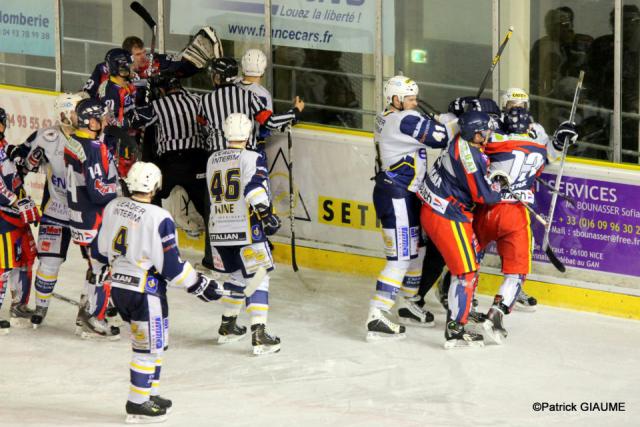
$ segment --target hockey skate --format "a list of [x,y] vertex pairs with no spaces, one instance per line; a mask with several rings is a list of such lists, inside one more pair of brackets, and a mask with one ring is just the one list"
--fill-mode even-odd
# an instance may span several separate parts
[[0,335],[5,335],[9,333],[11,324],[10,323],[10,322],[6,320],[0,319]]
[[99,320],[94,316],[90,316],[85,310],[81,310],[80,317],[82,324],[81,326],[76,326],[76,335],[79,335],[82,339],[91,340],[105,340],[114,341],[120,339],[120,332],[119,328],[113,326],[109,326],[105,320]]
[[161,408],[165,409],[167,414],[170,414],[172,410],[172,401],[169,399],[164,398],[158,395],[151,395],[149,399]]
[[367,323],[367,333],[366,340],[369,342],[384,340],[397,340],[406,338],[405,327],[397,324],[388,319],[383,312],[383,311],[375,307],[370,307]]
[[500,303],[499,304],[495,304],[488,310],[487,319],[483,324],[485,332],[484,337],[496,344],[500,345],[503,344],[508,334],[503,325],[503,317],[507,311],[507,307]]
[[484,347],[483,337],[481,334],[465,331],[464,325],[458,323],[452,320],[448,322],[445,331],[445,338],[444,349],[461,348]]
[[26,304],[12,303],[10,310],[10,320],[11,326],[16,327],[30,327],[30,322],[31,317],[34,313],[33,310],[28,308]]
[[126,409],[127,416],[125,420],[126,423],[131,424],[159,423],[167,420],[167,411],[152,400],[149,400],[141,404],[137,404],[127,400]]
[[278,337],[270,336],[265,329],[265,324],[251,325],[253,353],[255,355],[260,355],[279,352],[280,350],[280,338]]
[[37,329],[41,325],[43,321],[46,316],[48,309],[48,307],[46,307],[36,306],[35,312],[34,313],[31,317],[31,322],[33,329]]
[[485,314],[480,312],[476,309],[478,305],[478,300],[474,298],[468,315],[469,321],[470,321],[477,324],[482,324],[486,321],[487,317]]
[[218,338],[218,344],[222,344],[239,341],[247,335],[247,328],[244,326],[237,326],[237,316],[222,316],[222,321],[220,326],[218,330],[219,337]]
[[407,298],[402,297],[398,299],[398,314],[399,322],[405,325],[412,326],[431,327],[435,326],[434,318],[433,314],[419,305],[420,297],[416,295],[415,297]]
[[521,289],[517,297],[515,307],[521,311],[532,312],[536,311],[537,301],[535,297],[530,296]]

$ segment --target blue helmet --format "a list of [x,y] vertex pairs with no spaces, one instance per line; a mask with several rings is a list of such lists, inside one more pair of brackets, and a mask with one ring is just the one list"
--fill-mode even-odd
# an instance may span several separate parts
[[530,125],[532,121],[529,112],[526,108],[520,107],[513,107],[504,114],[503,121],[503,128],[506,133],[510,133],[520,134],[527,133]]
[[108,51],[105,57],[105,61],[107,64],[111,76],[129,77],[131,72],[130,67],[133,62],[131,55],[129,52],[121,48],[115,48]]
[[80,102],[76,105],[75,111],[77,116],[78,123],[78,127],[89,127],[90,119],[93,118],[99,121],[104,117],[107,111],[105,107],[98,101],[91,98],[80,100]]
[[468,141],[472,141],[476,133],[484,131],[493,130],[494,126],[491,118],[488,113],[477,111],[469,111],[462,114],[459,119],[458,124],[460,128],[460,133],[463,139]]

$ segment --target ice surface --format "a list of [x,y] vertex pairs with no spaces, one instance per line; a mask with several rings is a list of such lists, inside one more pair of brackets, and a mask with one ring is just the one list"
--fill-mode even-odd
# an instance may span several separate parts
[[[640,425],[639,369],[640,351],[640,322],[541,306],[536,313],[514,312],[505,319],[510,334],[506,345],[470,350],[443,350],[443,311],[433,300],[428,306],[435,312],[437,325],[434,329],[409,328],[406,341],[366,344],[364,324],[374,283],[371,279],[303,269],[299,276],[283,265],[272,275],[270,330],[282,338],[282,351],[274,356],[250,357],[250,339],[220,347],[215,344],[222,306],[214,302],[206,304],[179,289],[170,289],[170,350],[165,354],[160,393],[174,401],[174,409],[165,425],[178,426],[409,426]],[[12,328],[10,335],[0,336],[0,426],[37,425],[83,426],[123,424],[128,389],[130,350],[127,329],[123,328],[123,339],[117,342],[86,342],[73,335],[76,306],[54,299],[43,327],[37,330]],[[626,402],[626,412],[533,412],[532,403],[539,402]],[[85,265],[74,246],[56,291],[70,297],[78,298]],[[0,314],[8,319],[9,297]],[[486,309],[491,300],[481,296],[481,308]],[[186,253],[187,258],[198,260],[197,254]],[[248,316],[241,314],[242,324],[248,324]]]

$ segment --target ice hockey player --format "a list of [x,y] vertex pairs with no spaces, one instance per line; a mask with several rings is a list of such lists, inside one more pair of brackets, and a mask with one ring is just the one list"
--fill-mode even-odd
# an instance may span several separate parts
[[[208,226],[209,241],[212,249],[214,270],[230,275],[224,286],[230,290],[241,291],[260,266],[271,272],[275,266],[267,242],[267,236],[274,234],[280,226],[280,220],[272,211],[267,166],[263,155],[245,148],[253,130],[253,123],[245,114],[233,113],[226,118],[223,128],[228,148],[214,153],[209,157],[206,174],[211,204],[211,210]],[[246,299],[246,311],[250,314],[251,323],[253,354],[258,355],[280,351],[280,339],[267,333],[266,326],[269,307],[269,276],[267,275],[254,294]],[[224,311],[219,332],[219,343],[237,341],[247,334],[246,327],[237,325],[237,318],[242,306],[242,298],[223,297]]]
[[104,318],[110,292],[110,286],[101,282],[101,278],[93,274],[89,246],[95,237],[102,220],[105,205],[117,196],[117,174],[114,159],[104,143],[99,139],[107,120],[107,110],[99,101],[92,99],[85,99],[77,103],[75,111],[77,118],[77,129],[66,143],[64,150],[64,159],[66,170],[67,201],[69,209],[69,223],[73,242],[79,245],[83,256],[88,261],[88,269],[79,311],[80,326],[75,330],[82,338],[119,339],[119,330],[115,327],[109,326]]
[[[237,86],[255,93],[265,106],[267,110],[273,111],[273,103],[271,94],[261,83],[267,64],[267,57],[260,49],[249,49],[244,54],[241,60],[242,74],[242,78],[238,79]],[[266,140],[271,131],[266,127],[255,122],[255,126],[258,126],[257,139],[257,149],[264,151]]]
[[77,103],[89,96],[84,92],[60,94],[54,101],[54,112],[60,124],[47,128],[43,128],[33,132],[24,143],[12,147],[10,158],[23,166],[27,172],[46,172],[46,181],[41,207],[42,213],[38,236],[38,265],[35,282],[36,309],[30,320],[35,328],[39,326],[45,318],[58,277],[59,270],[66,257],[70,241],[69,216],[66,191],[66,169],[64,161],[64,147],[74,131],[72,119]]
[[109,277],[112,289],[112,299],[122,319],[130,324],[132,349],[129,395],[126,405],[126,423],[147,423],[164,421],[172,407],[172,401],[158,395],[163,354],[168,345],[169,322],[166,289],[168,285],[182,286],[189,292],[206,302],[219,299],[220,284],[196,272],[190,263],[182,260],[179,253],[176,227],[171,215],[165,210],[150,203],[154,194],[162,186],[162,176],[158,167],[151,163],[137,162],[132,167],[126,179],[132,196],[115,198],[104,209],[104,219],[97,236],[91,244],[92,267],[95,275],[104,276],[109,265],[111,269]]
[[489,140],[493,130],[493,122],[487,113],[471,111],[461,115],[458,122],[461,131],[442,153],[418,190],[418,195],[422,201],[420,220],[428,238],[432,240],[445,260],[453,281],[449,290],[447,321],[445,328],[445,348],[483,346],[483,336],[465,330],[474,290],[477,283],[477,271],[478,267],[476,241],[472,226],[473,215],[472,210],[476,205],[496,203],[500,201],[500,180],[508,180],[508,175],[498,170],[494,171],[492,176],[488,175],[489,160],[480,150]]
[[384,111],[377,115],[374,135],[378,157],[373,200],[377,216],[381,220],[385,255],[387,259],[385,267],[378,275],[375,294],[371,301],[366,325],[368,342],[383,339],[401,339],[405,337],[405,327],[397,324],[389,318],[391,309],[395,305],[397,293],[401,293],[398,306],[400,310],[407,309],[412,313],[412,317],[400,317],[401,321],[424,326],[433,326],[433,315],[417,305],[413,300],[418,290],[424,253],[422,246],[419,220],[420,202],[415,193],[427,170],[426,147],[444,148],[453,134],[447,127],[418,113],[417,109],[418,85],[407,76],[395,76],[388,80],[384,88],[386,107]]
[[[503,316],[511,312],[526,279],[526,275],[530,273],[533,242],[530,214],[523,204],[534,205],[534,196],[535,180],[542,172],[547,158],[547,147],[543,142],[533,139],[530,133],[531,117],[528,110],[522,107],[511,107],[504,115],[503,135],[496,133],[484,149],[490,160],[489,172],[500,170],[508,174],[511,185],[509,189],[503,189],[501,193],[502,202],[489,206],[480,206],[474,214],[473,226],[481,251],[491,242],[496,240],[497,252],[501,259],[504,280],[487,315],[490,322],[485,322],[486,336],[497,344],[501,344],[508,335],[503,323]],[[573,144],[578,136],[573,127],[561,126],[554,135],[553,144],[561,151],[566,137]]]
[[31,283],[31,271],[36,255],[35,242],[31,233],[30,224],[39,221],[39,212],[34,201],[26,195],[18,167],[9,157],[6,151],[8,144],[4,134],[7,123],[7,115],[4,109],[0,107],[0,257],[0,308],[4,299],[8,287],[11,286],[13,293],[11,308],[11,322],[0,319],[0,334],[7,334],[11,325],[24,325],[23,321],[29,319],[33,313],[27,306],[29,300]]

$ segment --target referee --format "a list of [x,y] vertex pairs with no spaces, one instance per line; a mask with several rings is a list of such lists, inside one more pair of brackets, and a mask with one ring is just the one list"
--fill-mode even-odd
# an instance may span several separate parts
[[[206,225],[209,215],[209,207],[206,180],[206,167],[209,154],[205,148],[206,142],[198,113],[200,106],[200,98],[183,89],[178,78],[172,75],[161,74],[153,79],[154,100],[139,114],[147,127],[155,124],[155,138],[156,162],[163,175],[162,189],[157,193],[154,202],[159,205],[161,200],[168,197],[175,186],[182,186]],[[209,245],[205,245],[205,258],[202,264],[210,264],[211,252]]]
[[[255,93],[235,85],[238,73],[238,64],[233,58],[221,57],[213,60],[210,69],[215,89],[211,92],[202,96],[201,114],[207,122],[208,132],[208,144],[211,151],[219,151],[227,148],[222,129],[222,125],[228,116],[233,113],[243,113],[261,125],[274,130],[283,130],[290,124],[297,119],[304,108],[304,102],[296,96],[292,109],[283,114],[275,115],[265,105]],[[247,148],[256,151],[259,126],[254,126],[252,134],[247,144]]]

